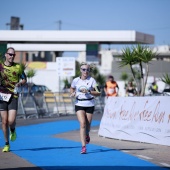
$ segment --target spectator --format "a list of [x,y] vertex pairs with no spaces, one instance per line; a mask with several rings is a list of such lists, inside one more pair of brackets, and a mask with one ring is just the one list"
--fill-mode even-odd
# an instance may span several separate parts
[[119,87],[116,81],[114,81],[114,78],[111,74],[108,78],[108,80],[105,85],[104,90],[107,97],[114,96],[118,96]]
[[151,86],[151,90],[153,94],[155,94],[159,93],[158,90],[158,86],[155,81],[154,81]]
[[126,95],[128,96],[132,96],[130,97],[135,96],[137,95],[137,93],[136,89],[131,81],[127,84],[129,85],[126,87]]

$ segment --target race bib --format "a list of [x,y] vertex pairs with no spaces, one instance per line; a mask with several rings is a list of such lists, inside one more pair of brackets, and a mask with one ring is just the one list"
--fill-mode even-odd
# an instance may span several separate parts
[[108,91],[109,94],[113,94],[115,90],[113,88],[109,88]]
[[8,102],[11,96],[11,94],[7,94],[3,93],[0,92],[0,100],[2,101],[4,101]]

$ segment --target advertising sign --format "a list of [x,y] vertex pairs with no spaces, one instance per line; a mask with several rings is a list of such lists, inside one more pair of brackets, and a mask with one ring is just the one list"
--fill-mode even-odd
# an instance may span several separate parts
[[58,76],[67,76],[65,77],[70,76],[75,76],[75,58],[73,57],[57,57],[56,61],[57,67],[57,72]]
[[109,97],[105,106],[104,113],[100,125],[99,131],[99,135],[102,136],[117,139],[134,141],[150,143],[170,146],[170,121],[169,100],[170,98],[165,96],[157,96],[153,97]]

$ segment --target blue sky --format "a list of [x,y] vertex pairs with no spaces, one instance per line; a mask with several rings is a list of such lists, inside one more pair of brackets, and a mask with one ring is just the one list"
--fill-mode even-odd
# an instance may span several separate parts
[[60,20],[62,21],[61,28],[63,30],[134,30],[154,35],[155,37],[155,45],[170,45],[170,0],[0,0],[0,30],[7,30],[6,23],[10,23],[10,17],[13,16],[20,17],[20,24],[24,24],[24,30],[55,30],[59,29],[59,24],[56,22]]

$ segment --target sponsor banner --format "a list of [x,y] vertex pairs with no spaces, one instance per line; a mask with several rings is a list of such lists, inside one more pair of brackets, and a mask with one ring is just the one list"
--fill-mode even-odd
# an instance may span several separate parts
[[170,97],[166,96],[156,96],[152,97],[109,97],[105,106],[104,113],[100,125],[99,131],[99,135],[102,136],[116,139],[143,142],[157,144],[170,146],[170,110],[169,103]]

